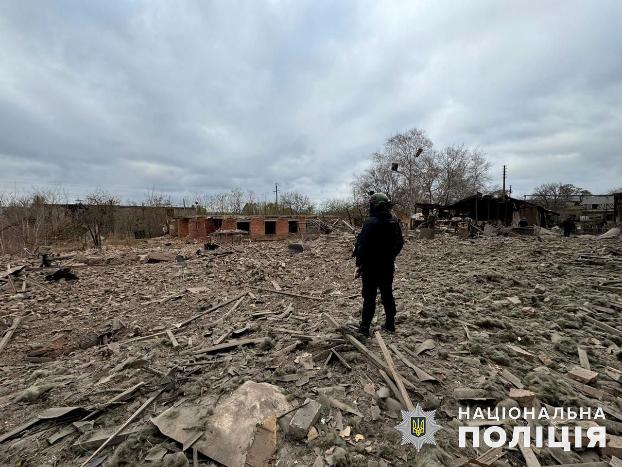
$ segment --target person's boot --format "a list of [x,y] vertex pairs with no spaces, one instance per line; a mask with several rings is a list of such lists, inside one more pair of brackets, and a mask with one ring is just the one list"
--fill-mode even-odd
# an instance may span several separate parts
[[370,327],[365,325],[362,323],[361,323],[358,329],[358,333],[362,336],[368,338],[366,337],[370,337]]
[[386,317],[385,322],[381,327],[386,331],[391,332],[391,333],[395,332],[395,324],[394,317]]

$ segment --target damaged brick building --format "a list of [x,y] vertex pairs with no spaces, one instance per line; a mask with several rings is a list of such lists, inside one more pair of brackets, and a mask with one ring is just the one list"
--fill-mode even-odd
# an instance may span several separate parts
[[270,240],[283,239],[293,235],[308,233],[324,233],[323,223],[317,219],[312,219],[305,216],[261,216],[257,215],[245,216],[223,215],[225,216],[185,217],[176,219],[176,232],[178,237],[188,237],[194,239],[204,239],[216,232],[236,232],[247,235],[251,240]]

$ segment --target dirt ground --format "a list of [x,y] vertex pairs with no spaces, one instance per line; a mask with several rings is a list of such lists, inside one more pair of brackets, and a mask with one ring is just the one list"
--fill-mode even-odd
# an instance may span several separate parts
[[[59,265],[71,265],[77,281],[44,281],[52,269],[39,270],[35,259],[0,257],[3,266],[30,265],[9,283],[0,281],[0,336],[22,318],[0,355],[0,437],[52,407],[78,407],[72,417],[44,419],[0,443],[0,465],[81,465],[100,444],[80,444],[100,429],[115,431],[150,397],[163,390],[127,427],[133,434],[104,448],[91,465],[193,465],[193,448],[179,454],[183,445],[162,434],[149,420],[170,408],[207,404],[210,411],[245,381],[266,382],[280,388],[293,409],[308,398],[323,403],[319,416],[305,439],[294,439],[284,430],[292,414],[284,416],[277,433],[278,449],[272,461],[281,466],[364,465],[460,465],[483,454],[487,448],[458,448],[458,410],[461,388],[478,389],[488,403],[510,406],[509,391],[522,386],[536,395],[536,403],[559,407],[607,407],[607,433],[622,436],[621,361],[622,331],[622,240],[614,239],[543,237],[485,237],[467,240],[445,234],[430,240],[409,240],[398,259],[394,285],[398,308],[397,333],[380,332],[400,373],[415,384],[407,391],[413,403],[435,412],[442,429],[436,434],[437,447],[427,446],[418,454],[413,445],[400,445],[401,435],[394,427],[401,421],[399,396],[393,393],[378,369],[340,333],[359,323],[360,281],[353,278],[353,234],[341,232],[306,240],[302,253],[291,250],[286,242],[264,242],[226,246],[206,251],[201,245],[167,237],[96,251],[60,253]],[[567,453],[557,448],[532,448],[541,465],[610,461],[612,451],[589,449]],[[578,348],[584,349],[597,379],[584,385],[568,377],[568,371],[581,365]],[[526,465],[521,450],[508,448],[492,466]],[[210,345],[263,338],[244,345],[212,352]],[[243,294],[242,298],[177,327],[183,321]],[[382,360],[379,344],[373,337],[361,342]],[[142,382],[129,396],[107,404],[113,397]],[[394,348],[425,373],[419,374],[394,352]],[[148,255],[165,256],[166,262],[144,262]],[[197,465],[215,465],[198,452]],[[383,310],[379,303],[375,328],[382,324]],[[327,314],[345,327],[335,330]],[[164,332],[170,328],[178,345]],[[49,437],[66,434],[51,444]],[[275,293],[277,289],[303,297]],[[87,423],[75,423],[86,415]]]

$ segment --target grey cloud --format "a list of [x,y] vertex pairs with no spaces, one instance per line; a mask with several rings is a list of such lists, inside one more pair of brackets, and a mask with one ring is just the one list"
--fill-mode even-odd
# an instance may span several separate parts
[[364,169],[370,156],[393,133],[415,126],[426,129],[437,146],[458,143],[481,147],[491,159],[495,176],[506,163],[515,192],[527,192],[537,184],[554,179],[579,184],[599,193],[621,183],[620,140],[622,120],[618,110],[622,105],[622,8],[617,1],[477,2],[204,2],[62,1],[44,5],[33,0],[0,4],[0,190],[12,190],[14,186],[64,185],[79,196],[97,185],[136,199],[152,188],[178,197],[242,187],[263,196],[279,181],[283,190],[303,190],[316,199],[348,194],[353,173]]

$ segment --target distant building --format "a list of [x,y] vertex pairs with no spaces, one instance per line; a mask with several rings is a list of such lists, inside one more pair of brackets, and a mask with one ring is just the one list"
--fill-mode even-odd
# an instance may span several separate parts
[[622,223],[622,193],[617,193],[615,194],[614,195],[614,222],[618,223],[618,224]]
[[305,233],[330,233],[330,227],[319,219],[306,216],[266,216],[252,215],[248,216],[227,214],[220,216],[207,216],[185,217],[176,219],[176,233],[178,237],[186,237],[194,239],[206,239],[213,234],[219,235],[229,233],[233,235],[246,235],[253,240],[271,240],[284,239],[294,235]]
[[559,214],[536,204],[523,200],[506,196],[505,198],[486,195],[476,194],[447,205],[443,205],[424,203],[418,203],[417,207],[422,210],[424,218],[433,210],[437,210],[440,218],[460,217],[464,218],[468,217],[475,222],[483,222],[516,227],[521,219],[526,219],[529,225],[546,227],[555,224],[558,220]]

